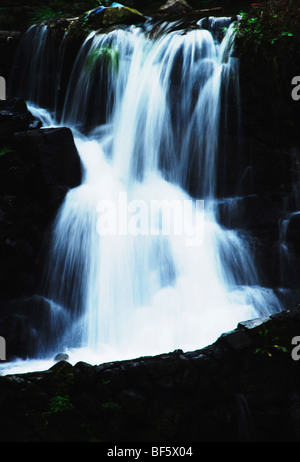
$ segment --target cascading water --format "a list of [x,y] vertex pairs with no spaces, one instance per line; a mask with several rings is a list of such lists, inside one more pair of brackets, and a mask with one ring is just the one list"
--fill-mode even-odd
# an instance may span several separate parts
[[[185,350],[198,349],[216,340],[219,335],[233,328],[241,321],[280,310],[280,304],[272,291],[259,286],[259,278],[246,241],[234,231],[222,228],[218,223],[215,209],[220,131],[222,124],[222,97],[233,84],[233,92],[238,96],[237,61],[232,54],[234,30],[231,20],[222,18],[228,29],[222,41],[217,41],[211,31],[199,27],[188,31],[168,31],[164,24],[155,39],[139,27],[120,28],[106,34],[91,34],[83,44],[73,68],[60,123],[72,127],[84,170],[83,185],[70,191],[56,218],[48,266],[45,295],[53,304],[52,327],[57,325],[57,337],[48,338],[36,357],[51,357],[59,351],[69,351],[71,361],[80,358],[88,362],[100,362],[168,352],[178,348]],[[31,65],[32,71],[40,65],[39,53],[44,54],[40,40],[39,50]],[[31,93],[22,86],[20,94],[31,102]],[[45,29],[36,29],[44,40]],[[29,88],[37,82],[27,82]],[[42,109],[31,108],[37,113]]]

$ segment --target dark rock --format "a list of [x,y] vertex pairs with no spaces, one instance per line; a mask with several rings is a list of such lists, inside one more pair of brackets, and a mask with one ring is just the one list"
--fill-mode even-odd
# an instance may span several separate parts
[[220,338],[221,341],[228,345],[235,350],[239,350],[243,349],[252,345],[252,342],[250,338],[246,332],[240,329],[239,330],[231,331],[233,332],[223,334]]
[[299,392],[300,379],[298,363],[291,356],[292,340],[300,331],[300,317],[298,308],[279,313],[270,317],[242,323],[233,331],[225,334],[212,345],[195,352],[175,352],[167,354],[93,366],[86,363],[79,363],[74,366],[62,359],[47,371],[0,377],[0,410],[2,417],[0,424],[0,440],[4,442],[11,441],[77,441],[128,442],[155,441],[208,442],[229,442],[250,441],[254,442],[289,441],[299,442]]
[[246,321],[239,323],[239,326],[244,328],[247,329],[255,329],[258,327],[263,326],[261,325],[269,321],[271,319],[268,317],[264,317],[266,318],[261,317],[263,318],[258,318],[251,320]]
[[106,27],[109,27],[116,24],[132,24],[141,23],[145,22],[146,18],[137,10],[123,6],[118,7],[97,8],[91,13],[87,17],[87,24],[94,29]]
[[6,100],[0,100],[0,141],[7,141],[9,137],[15,133],[15,132],[28,129],[31,123],[33,123],[34,119],[31,113],[28,111],[27,106],[24,100],[17,98],[10,98]]
[[293,245],[293,247],[297,254],[300,255],[300,213],[294,213],[290,218],[288,221],[286,232],[286,241]]
[[26,190],[30,192],[34,198],[38,196],[43,202],[43,205],[50,210],[57,211],[63,200],[65,195],[69,189],[79,185],[81,181],[81,163],[74,142],[71,130],[67,128],[48,128],[16,133],[14,137],[14,145],[16,149],[20,154],[20,158],[27,164],[31,165],[33,170],[28,173],[25,184]]
[[4,301],[0,302],[0,335],[4,337],[6,341],[7,357],[8,361],[18,358],[26,359],[33,356],[39,350],[41,351],[43,347],[43,340],[41,333],[45,322],[50,322],[51,314],[51,307],[48,301],[38,296],[34,296],[29,298],[10,301]]
[[67,361],[69,359],[69,355],[64,353],[59,353],[54,357],[54,361],[58,362],[61,361]]
[[184,12],[189,11],[192,9],[190,5],[184,0],[168,0],[166,3],[159,8],[159,11],[162,12],[170,14],[175,14]]
[[15,98],[11,98],[6,101],[0,101],[0,219],[1,226],[0,235],[0,299],[8,299],[31,296],[36,293],[40,270],[39,263],[42,259],[42,250],[47,241],[53,220],[69,189],[78,186],[81,182],[81,164],[71,131],[67,128],[40,129],[23,100]]

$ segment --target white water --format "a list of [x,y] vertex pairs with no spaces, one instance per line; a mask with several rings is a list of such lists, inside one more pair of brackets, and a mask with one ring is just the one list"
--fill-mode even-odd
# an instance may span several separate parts
[[[233,27],[229,27],[223,43],[217,43],[209,31],[200,29],[163,34],[156,40],[152,40],[138,28],[114,31],[106,35],[92,35],[87,39],[80,52],[72,74],[61,123],[72,127],[84,170],[83,184],[69,192],[57,218],[48,270],[46,297],[67,314],[63,333],[60,324],[57,336],[37,354],[37,360],[17,362],[5,367],[8,373],[48,368],[55,353],[68,352],[71,364],[81,360],[94,363],[158,354],[179,349],[186,351],[201,348],[215,341],[222,333],[235,328],[239,322],[280,310],[280,305],[272,291],[259,286],[259,278],[246,241],[234,231],[223,229],[217,222],[214,211],[218,155],[218,133],[221,120],[221,89],[228,86],[237,72],[237,62],[232,56]],[[161,224],[168,216],[170,200],[182,211],[184,202],[194,205],[177,223],[171,222],[170,232],[163,233]],[[79,133],[89,114],[94,114],[105,112],[106,123],[95,127],[86,137]],[[204,200],[204,209],[186,193],[191,176],[197,179],[197,198]],[[95,49],[117,51],[106,69],[103,54],[89,62],[88,56],[95,56]],[[39,107],[32,108],[46,124],[51,125],[56,122]],[[58,324],[57,310],[53,310],[52,326]],[[155,201],[167,201],[165,208],[160,208]]]

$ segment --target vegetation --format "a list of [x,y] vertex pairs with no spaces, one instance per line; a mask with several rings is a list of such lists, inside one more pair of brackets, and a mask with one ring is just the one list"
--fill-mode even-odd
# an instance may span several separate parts
[[[278,124],[281,130],[285,132],[287,137],[296,136],[296,134],[291,132],[299,119],[299,111],[291,97],[291,84],[293,77],[299,75],[300,49],[300,0],[268,0],[258,3],[253,3],[247,12],[242,12],[240,20],[237,24],[235,47],[240,58],[240,81],[247,82],[255,92],[256,101],[261,100],[264,107],[264,124],[269,118],[269,124]],[[269,116],[271,106],[273,118]]]
[[300,44],[300,0],[268,0],[261,3],[253,3],[248,12],[241,12],[241,19],[237,28],[237,38],[239,45],[241,51],[247,53],[251,52],[251,56],[263,48],[265,50],[265,54],[270,53],[278,55],[283,54],[284,56],[292,54]]
[[0,151],[0,156],[3,156],[9,153],[14,152],[14,150],[12,148],[5,146],[1,148]]
[[72,17],[81,14],[84,7],[87,10],[95,8],[103,3],[99,0],[90,0],[83,3],[69,3],[64,0],[51,0],[47,5],[38,6],[34,8],[31,14],[31,23],[39,23],[45,21],[62,17]]
[[119,63],[119,55],[118,50],[108,47],[103,47],[93,50],[87,57],[85,63],[85,67],[88,72],[91,72],[95,65],[98,60],[104,65],[105,65],[110,69],[118,73]]
[[49,404],[49,410],[43,414],[46,416],[71,410],[74,408],[73,404],[72,404],[69,396],[68,395],[62,396],[58,395],[51,398]]
[[264,326],[264,327],[259,330],[258,333],[261,338],[261,344],[260,346],[256,348],[255,353],[259,353],[260,354],[265,355],[271,359],[274,354],[276,352],[288,353],[290,351],[286,347],[278,344],[279,342],[279,335],[275,335],[271,330]]
[[121,405],[111,400],[110,401],[104,402],[101,406],[102,410],[106,411],[110,411],[115,412],[117,413],[121,411],[122,409]]
[[53,397],[52,397],[49,402],[49,406],[48,410],[42,413],[42,418],[43,416],[45,426],[49,425],[49,418],[51,418],[51,416],[58,415],[69,411],[73,411],[74,407],[72,403],[69,395],[61,396],[62,395],[58,395]]

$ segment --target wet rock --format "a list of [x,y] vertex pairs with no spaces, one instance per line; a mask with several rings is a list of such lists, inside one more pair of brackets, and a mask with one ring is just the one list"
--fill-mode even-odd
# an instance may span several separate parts
[[36,291],[43,264],[43,245],[47,245],[48,233],[53,220],[66,194],[70,188],[78,186],[81,182],[81,163],[70,129],[64,128],[40,129],[34,118],[28,110],[25,102],[21,99],[13,98],[6,101],[0,101],[0,221],[1,225],[0,236],[0,300],[32,296]]
[[229,333],[223,334],[220,338],[220,340],[235,350],[240,350],[244,348],[249,347],[253,344],[250,338],[245,331],[244,331],[240,329]]
[[34,120],[33,116],[28,110],[25,101],[21,99],[17,98],[10,98],[6,100],[0,100],[0,142],[4,143],[12,135],[16,132],[19,131],[28,129],[30,125]]
[[191,6],[184,0],[168,0],[166,3],[159,8],[159,11],[165,13],[171,14],[175,14],[190,11],[192,10]]
[[4,301],[0,302],[0,335],[5,338],[6,344],[6,360],[10,361],[17,358],[26,359],[33,356],[38,350],[43,348],[43,340],[41,333],[44,322],[50,322],[51,308],[49,302],[43,298],[38,296],[32,297],[10,301]]
[[98,28],[107,27],[111,26],[115,24],[133,24],[142,23],[147,19],[139,11],[134,9],[122,6],[118,6],[111,8],[100,8],[95,10],[87,16],[87,24],[91,27],[96,29]]
[[54,357],[54,361],[58,362],[61,361],[68,361],[69,357],[69,355],[64,353],[59,353]]
[[286,231],[286,239],[293,247],[298,255],[300,255],[300,213],[296,213],[292,214],[288,222],[287,228]]
[[46,371],[0,377],[0,411],[3,418],[0,422],[0,441],[100,441],[105,442],[130,441],[134,442],[147,441],[215,442],[250,441],[256,442],[283,441],[299,441],[299,395],[297,388],[300,382],[299,367],[291,355],[293,337],[300,333],[300,318],[298,308],[267,317],[241,323],[234,331],[226,333],[210,346],[194,352],[174,352],[153,357],[146,357],[95,366],[80,362],[73,366],[63,359]]
[[63,200],[68,189],[79,185],[81,181],[81,165],[77,150],[75,146],[71,130],[67,128],[48,128],[16,133],[14,137],[14,145],[16,149],[20,154],[20,159],[25,163],[27,168],[32,167],[32,169],[28,174],[24,187],[34,196],[39,196],[44,201],[44,205],[51,210],[57,211]]

